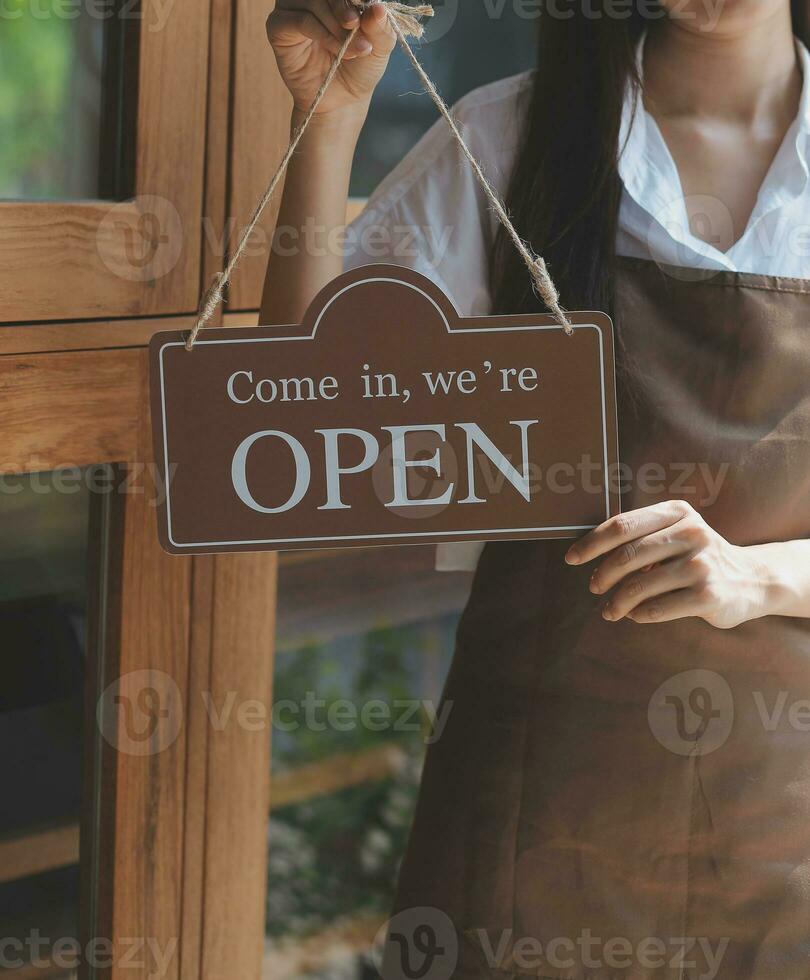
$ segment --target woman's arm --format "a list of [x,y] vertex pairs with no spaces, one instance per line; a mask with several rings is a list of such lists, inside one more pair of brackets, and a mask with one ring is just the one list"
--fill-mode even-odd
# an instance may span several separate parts
[[603,557],[591,578],[590,590],[599,596],[616,589],[602,610],[606,620],[615,621],[628,618],[637,623],[651,623],[696,616],[719,628],[730,628],[767,615],[810,618],[810,541],[801,540],[744,547],[731,544],[709,526],[687,501],[668,501],[614,517],[589,533],[569,549],[565,560],[577,566]]
[[[276,237],[279,247],[271,250],[261,304],[261,323],[298,323],[311,301],[321,288],[343,271],[342,254],[329,249],[330,231],[345,224],[350,172],[357,139],[364,117],[313,118],[289,167],[276,228]],[[294,109],[292,127],[297,126],[302,114]]]
[[359,134],[365,120],[373,91],[383,74],[395,42],[383,7],[373,6],[360,18],[349,0],[280,0],[267,22],[267,32],[283,78],[294,98],[292,128],[300,124],[349,29],[361,27],[338,73],[310,123],[289,166],[277,224],[278,247],[271,250],[261,308],[261,322],[298,322],[317,292],[343,270],[342,256],[328,244],[335,238],[331,233],[345,224],[351,166]]

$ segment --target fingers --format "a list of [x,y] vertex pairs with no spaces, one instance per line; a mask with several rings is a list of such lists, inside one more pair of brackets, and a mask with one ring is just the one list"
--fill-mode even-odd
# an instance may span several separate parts
[[333,9],[333,5],[327,0],[277,0],[277,9],[302,12],[306,11],[316,18],[329,32],[336,41],[342,42],[346,36],[346,32],[342,27],[338,20]]
[[686,538],[682,538],[670,528],[665,529],[642,538],[627,542],[614,549],[595,570],[590,581],[590,591],[598,596],[607,592],[628,576],[657,564],[690,552],[691,544]]
[[329,4],[334,17],[343,28],[351,30],[358,26],[360,19],[360,15],[356,6],[349,0],[329,0]]
[[[319,44],[333,54],[339,53],[348,33],[338,19],[347,17],[345,7],[350,5],[343,0],[278,0],[276,8],[267,20],[267,35],[272,45],[298,44],[303,37]],[[358,34],[347,53],[347,58],[370,53],[372,48],[367,39]],[[353,27],[359,27],[359,18],[354,17]]]
[[692,588],[687,588],[661,596],[643,603],[635,608],[627,617],[635,623],[640,624],[649,624],[666,622],[691,617],[701,617],[706,618],[707,604],[698,589]]
[[652,600],[659,600],[671,593],[686,589],[693,585],[695,578],[687,559],[659,565],[649,571],[632,575],[619,587],[603,609],[603,617],[611,622],[627,617],[634,619],[634,611],[648,603],[650,610],[654,607]]
[[281,46],[299,44],[303,38],[308,39],[321,45],[334,54],[340,49],[340,44],[318,18],[306,11],[295,11],[277,8],[269,16],[266,24],[267,36],[271,44],[275,46]]
[[661,503],[623,514],[617,515],[590,532],[569,549],[565,559],[569,564],[578,565],[595,559],[624,544],[665,529],[681,521],[692,513],[692,507],[683,501],[666,501]]
[[362,15],[361,24],[361,30],[364,37],[372,44],[374,53],[387,57],[395,47],[396,37],[390,23],[384,7],[378,3],[370,6]]

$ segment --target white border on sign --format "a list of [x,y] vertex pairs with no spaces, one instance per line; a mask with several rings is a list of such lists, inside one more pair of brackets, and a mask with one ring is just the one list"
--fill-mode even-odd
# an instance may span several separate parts
[[[177,548],[223,547],[249,545],[273,545],[349,541],[376,541],[384,539],[408,539],[473,535],[576,531],[591,530],[595,525],[528,527],[447,531],[387,533],[329,536],[179,543],[173,539],[171,516],[171,481],[166,479],[166,508],[168,541]],[[405,286],[418,292],[433,305],[440,315],[449,333],[524,332],[563,329],[558,325],[545,325],[483,328],[451,328],[446,316],[436,301],[417,285],[392,277],[373,277],[349,284],[334,295],[320,313],[309,336],[289,337],[264,337],[241,339],[197,340],[194,346],[301,341],[313,340],[322,319],[329,307],[344,293],[353,288],[371,283],[390,283]],[[602,333],[597,324],[573,324],[573,330],[592,329],[596,331],[599,339],[600,371],[606,516],[611,517],[608,469],[608,447],[606,393],[604,379],[604,349]],[[159,352],[164,461],[164,474],[169,474],[169,463],[163,356],[166,349],[186,346],[181,340],[163,344]]]

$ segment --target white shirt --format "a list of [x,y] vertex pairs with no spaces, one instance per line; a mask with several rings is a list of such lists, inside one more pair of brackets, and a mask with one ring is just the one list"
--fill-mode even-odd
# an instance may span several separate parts
[[[617,254],[685,267],[736,271],[800,278],[810,278],[810,53],[797,41],[804,81],[799,112],[783,142],[764,181],[745,232],[726,253],[692,233],[677,167],[654,118],[629,94],[625,104],[619,170],[624,189],[620,208]],[[443,120],[439,120],[377,189],[352,227],[347,245],[346,269],[380,261],[414,268],[436,282],[454,302],[462,316],[490,314],[489,258],[498,223]],[[457,104],[454,111],[469,145],[493,185],[505,197],[519,142],[520,128],[533,82],[529,72],[474,90]],[[483,545],[475,542],[439,545],[437,568],[473,570]],[[706,197],[690,204],[706,215],[709,228],[719,231],[730,227],[731,216],[720,200]]]

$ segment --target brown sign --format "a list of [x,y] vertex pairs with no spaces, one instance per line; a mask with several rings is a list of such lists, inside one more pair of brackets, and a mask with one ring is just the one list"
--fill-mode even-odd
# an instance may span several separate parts
[[603,313],[574,314],[571,337],[547,315],[462,318],[439,288],[420,274],[386,265],[364,267],[335,279],[313,302],[301,326],[206,330],[189,352],[180,333],[158,333],[151,342],[151,391],[156,453],[167,485],[159,521],[162,547],[175,554],[255,550],[281,550],[496,539],[575,537],[619,511],[616,491],[617,441],[612,327]]

